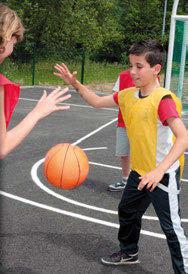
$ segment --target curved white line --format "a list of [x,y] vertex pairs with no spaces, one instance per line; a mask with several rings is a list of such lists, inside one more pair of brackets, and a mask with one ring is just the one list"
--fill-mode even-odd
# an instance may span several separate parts
[[[31,175],[32,179],[35,183],[37,186],[50,195],[51,195],[59,199],[72,204],[89,209],[96,210],[94,211],[99,211],[105,213],[117,215],[117,211],[111,210],[90,205],[85,204],[68,198],[64,196],[59,194],[52,190],[46,187],[39,179],[37,174],[37,170],[40,165],[44,162],[44,158],[34,164],[31,170]],[[149,220],[158,220],[158,218],[153,216],[147,216],[145,215],[141,218]],[[99,164],[92,162],[89,163],[92,164],[96,164],[100,166],[112,168],[115,168],[112,166]],[[188,222],[188,219],[181,219],[183,223],[184,222]],[[121,169],[118,167],[114,167],[119,169]]]
[[[40,203],[27,199],[2,191],[0,191],[0,195],[16,200],[21,202],[27,204],[40,208],[55,212],[61,214],[79,219],[95,223],[111,227],[119,228],[119,225],[115,223],[104,221],[100,219],[93,218],[85,215],[77,214],[73,212],[62,210],[58,208],[52,207],[45,204]],[[157,238],[166,239],[165,235],[164,234],[156,233],[144,230],[141,230],[141,233],[145,235],[152,236]]]
[[37,175],[37,170],[40,165],[44,162],[44,159],[42,159],[35,163],[31,170],[31,175],[32,179],[39,188],[40,188],[49,194],[57,198],[72,204],[83,207],[90,209],[107,213],[113,214],[117,214],[117,212],[115,211],[106,209],[93,206],[89,205],[79,202],[73,200],[61,195],[46,187],[39,179]]
[[[19,201],[34,206],[45,209],[62,214],[76,218],[100,224],[107,226],[118,228],[119,228],[119,225],[114,223],[108,222],[83,215],[63,210],[57,208],[51,207],[47,205],[32,201],[33,200],[25,199],[25,198],[14,195],[0,190],[0,195]],[[145,235],[151,236],[163,239],[166,239],[165,235],[148,231],[142,230],[141,229],[141,233]],[[113,122],[117,120],[117,118],[107,124],[101,127],[97,130],[91,133],[74,143],[75,145],[79,143],[94,134],[101,129],[105,127]],[[37,173],[36,171],[39,165],[44,162],[44,159],[40,159],[33,167],[32,170]],[[145,219],[158,219],[155,217],[145,216]],[[27,100],[33,101],[35,101],[31,99]],[[96,163],[90,163],[93,164],[98,164]],[[104,165],[102,166],[106,166],[108,165]],[[113,166],[109,166],[107,167],[111,167]],[[24,98],[21,99],[24,100]]]
[[[44,161],[44,159],[40,159],[32,168],[31,171],[31,175],[33,179],[34,182],[42,189],[46,192],[56,197],[69,203],[77,205],[83,207],[98,211],[105,212],[103,213],[117,214],[117,212],[115,211],[106,209],[84,204],[85,203],[78,202],[60,195],[44,186],[40,180],[38,178],[37,173],[37,169]],[[105,124],[81,138],[72,144],[76,145],[95,134],[99,131],[111,124],[115,122],[118,119],[116,118]],[[120,167],[115,167],[110,165],[106,165],[92,162],[89,163],[101,166],[110,168],[121,169]],[[156,217],[151,216],[147,216],[147,219],[158,220]],[[187,219],[184,220],[188,221]],[[142,217],[145,218],[145,216]]]
[[[65,201],[69,203],[77,205],[83,207],[91,209],[98,211],[101,211],[106,213],[117,214],[116,211],[109,210],[102,208],[100,208],[75,201],[71,199],[69,199],[49,189],[44,185],[42,183],[39,179],[37,175],[37,170],[40,165],[44,162],[44,158],[35,163],[31,170],[31,176],[36,185],[37,185],[46,192],[51,195],[57,198]],[[116,118],[105,124],[93,131],[81,138],[72,144],[76,145],[80,143],[84,140],[95,134],[99,131],[108,126],[118,120]]]
[[[59,199],[63,200],[69,203],[77,205],[83,207],[98,211],[105,212],[103,213],[117,214],[117,212],[115,211],[106,209],[84,204],[85,203],[78,202],[60,195],[44,186],[40,180],[38,178],[37,173],[37,169],[44,161],[44,159],[42,159],[35,163],[31,170],[31,175],[33,179],[34,182],[42,189],[46,192],[53,196],[54,196]],[[73,143],[75,145],[77,145],[86,139],[97,133],[99,131],[103,129],[118,120],[116,118],[105,124],[93,131]],[[89,163],[109,168],[122,169],[119,167],[115,167],[110,165],[106,165],[92,162]],[[147,216],[147,219],[158,220],[158,219],[152,216]],[[145,218],[145,216],[142,217]],[[188,221],[188,220],[184,219],[187,221]]]

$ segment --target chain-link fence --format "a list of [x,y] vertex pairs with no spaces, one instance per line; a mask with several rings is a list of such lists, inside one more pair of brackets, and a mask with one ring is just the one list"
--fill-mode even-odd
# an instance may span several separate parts
[[2,73],[13,81],[18,82],[22,85],[47,85],[54,86],[62,84],[62,80],[53,75],[54,70],[55,72],[54,65],[57,63],[65,63],[69,67],[70,71],[77,71],[78,80],[85,84],[92,84],[94,83],[99,84],[114,83],[117,78],[119,73],[127,67],[123,64],[103,62],[97,62],[92,60],[92,55],[85,51],[81,49],[73,52],[71,49],[68,55],[63,53],[63,52],[60,48],[58,52],[48,51],[44,52],[43,50],[39,49],[34,45],[33,46],[31,54],[28,54],[23,51],[15,51],[12,56],[8,58],[2,63],[0,68]]

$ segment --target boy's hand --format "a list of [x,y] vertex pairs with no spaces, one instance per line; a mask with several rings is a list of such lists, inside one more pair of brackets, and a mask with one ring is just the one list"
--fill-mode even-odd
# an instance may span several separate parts
[[138,190],[142,190],[146,185],[146,188],[150,190],[151,191],[153,191],[159,182],[160,182],[164,175],[164,171],[160,170],[162,169],[157,168],[151,171],[152,172],[147,173],[144,175],[138,178],[142,179],[141,180],[138,186]]
[[54,76],[55,75],[63,79],[66,84],[70,84],[74,86],[76,84],[77,80],[76,78],[77,72],[75,71],[71,74],[69,70],[65,64],[63,62],[61,65],[57,64],[53,67],[58,71],[58,73],[54,72]]

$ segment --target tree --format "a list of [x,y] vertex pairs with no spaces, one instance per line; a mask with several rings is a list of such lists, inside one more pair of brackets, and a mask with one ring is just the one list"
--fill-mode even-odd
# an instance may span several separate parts
[[19,7],[15,0],[9,0],[10,7],[16,10],[22,18],[26,30],[24,43],[19,47],[20,55],[31,56],[34,44],[37,48],[44,56],[47,52],[52,55],[56,53],[67,55],[68,57],[72,57],[71,52],[75,55],[80,48],[90,52],[96,50],[101,47],[106,43],[112,40],[118,40],[120,36],[118,28],[118,23],[113,14],[116,7],[116,0],[107,1],[109,0],[72,0],[74,1],[66,0],[33,0],[31,1],[27,0],[21,1]]
[[[19,45],[15,54],[24,60],[32,57],[33,49],[37,49],[38,54],[43,57],[53,55],[63,55],[63,59],[73,59],[83,50],[92,54],[94,59],[110,61],[126,61],[128,49],[132,43],[138,40],[153,38],[161,41],[162,26],[164,6],[164,0],[132,0],[131,2],[128,0],[43,0],[25,0],[19,1],[19,6],[17,0],[8,0],[3,2],[10,4],[8,5],[19,13],[22,19],[26,29],[24,42]],[[171,13],[173,4],[173,0],[168,0],[165,35],[162,42],[167,46],[168,44],[168,39]],[[184,7],[184,0],[180,0],[179,11],[183,11]]]
[[[118,10],[117,15],[117,20],[120,26],[121,40],[117,41],[113,40],[100,49],[94,58],[98,58],[100,60],[106,60],[117,61],[121,62],[126,63],[128,59],[127,57],[129,48],[135,41],[147,39],[155,39],[162,42],[166,49],[168,49],[168,43],[170,24],[170,20],[172,11],[172,7],[174,2],[173,0],[168,0],[166,19],[166,23],[165,34],[162,39],[162,30],[164,10],[164,0],[151,0],[153,1],[145,0],[132,0],[131,2],[128,0],[117,0],[117,7]],[[178,9],[178,13],[181,14],[184,6],[184,0],[180,0]]]

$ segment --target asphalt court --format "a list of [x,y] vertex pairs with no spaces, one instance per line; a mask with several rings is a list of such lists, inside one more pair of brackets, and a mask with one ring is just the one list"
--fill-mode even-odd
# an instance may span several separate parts
[[[118,250],[117,233],[118,229],[117,207],[122,193],[112,193],[107,191],[107,185],[119,178],[121,172],[118,160],[115,156],[115,138],[117,109],[94,109],[90,107],[75,93],[71,92],[72,96],[69,102],[71,106],[70,110],[53,114],[41,121],[22,144],[1,163],[1,233],[1,273],[88,273],[173,273],[168,248],[152,206],[147,211],[143,219],[142,232],[139,243],[141,264],[134,266],[123,266],[117,267],[103,266],[100,262],[100,257]],[[50,185],[45,179],[42,171],[43,159],[46,153],[53,145],[64,142],[75,143],[85,150],[90,162],[90,171],[87,179],[80,187],[67,191],[56,188]],[[34,106],[41,95],[43,89],[24,88],[21,93],[21,97],[13,117],[11,126],[16,125]],[[182,185],[181,198],[181,205],[182,225],[188,233],[188,210],[187,206],[188,182],[188,155],[186,154],[185,168]],[[188,128],[188,116],[184,115],[184,122]]]

